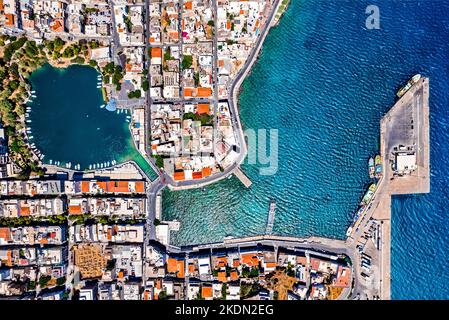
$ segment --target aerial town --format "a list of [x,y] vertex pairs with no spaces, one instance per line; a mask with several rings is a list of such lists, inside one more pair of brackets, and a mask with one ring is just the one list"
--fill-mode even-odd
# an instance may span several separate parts
[[[254,1],[170,1],[150,2],[142,0],[98,0],[94,1],[80,0],[67,1],[33,0],[24,1],[10,0],[0,0],[0,31],[3,35],[3,45],[19,48],[21,44],[19,37],[27,37],[31,43],[25,45],[27,54],[30,46],[41,48],[49,63],[60,68],[74,63],[91,65],[101,72],[101,87],[107,110],[125,109],[131,112],[130,127],[136,148],[174,185],[193,185],[207,178],[223,176],[234,163],[242,161],[243,135],[233,97],[235,82],[255,60],[254,51],[256,45],[262,41],[262,31],[269,29],[268,16],[279,20],[278,2],[262,0]],[[39,151],[32,149],[38,161],[43,158]],[[26,72],[32,71],[31,66],[27,65]],[[15,168],[9,167],[10,176]]]
[[[166,187],[172,190],[202,187],[234,174],[248,189],[252,184],[239,167],[246,155],[246,145],[237,104],[237,98],[241,83],[256,60],[264,39],[270,28],[278,22],[289,2],[285,0],[159,0],[0,0],[0,207],[0,299],[47,300],[294,300],[388,299],[390,292],[390,201],[391,195],[429,192],[428,79],[419,75],[409,80],[387,118],[381,120],[381,151],[368,162],[371,184],[362,198],[346,234],[347,239],[281,237],[271,234],[276,206],[272,200],[265,235],[238,239],[230,237],[220,242],[174,246],[169,237],[181,227],[179,221],[164,221],[161,212],[161,191]],[[26,78],[45,63],[62,69],[74,64],[93,66],[99,73],[97,90],[101,90],[105,112],[129,112],[127,119],[134,146],[158,176],[152,180],[135,161],[94,164],[83,170],[75,164],[44,163],[44,156],[30,139],[27,101],[34,93]],[[400,122],[407,117],[422,124],[409,128]],[[417,111],[424,104],[424,112]]]
[[[46,170],[38,171],[35,166],[23,178],[23,168],[9,149],[7,125],[0,132],[1,157],[0,162],[0,298],[5,299],[81,300],[238,299],[337,299],[349,296],[353,275],[351,261],[346,255],[320,251],[316,252],[292,245],[261,245],[262,242],[216,247],[194,247],[178,248],[169,246],[173,223],[161,221],[150,179],[132,162],[115,165],[111,168],[93,167],[83,172],[45,164],[37,149],[31,146],[34,161]],[[105,1],[0,0],[0,28],[5,59],[12,60],[23,45],[25,49],[22,58],[36,53],[54,66],[63,67],[74,63],[88,64],[102,72],[101,87],[107,110],[126,109],[131,112],[130,129],[137,149],[175,184],[179,181],[199,180],[222,173],[237,160],[241,146],[236,114],[232,102],[233,81],[241,73],[277,4],[269,1],[164,1],[157,2],[113,0]],[[18,71],[30,73],[36,67],[30,63]]]

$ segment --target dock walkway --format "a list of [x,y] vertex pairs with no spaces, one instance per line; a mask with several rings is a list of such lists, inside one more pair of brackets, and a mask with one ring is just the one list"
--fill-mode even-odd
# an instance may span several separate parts
[[237,178],[243,183],[246,188],[249,188],[252,184],[251,180],[246,176],[240,168],[241,167],[237,167],[234,173]]
[[272,230],[273,228],[275,215],[276,205],[274,201],[270,203],[270,205],[269,212],[267,222],[265,234],[270,235],[272,234]]

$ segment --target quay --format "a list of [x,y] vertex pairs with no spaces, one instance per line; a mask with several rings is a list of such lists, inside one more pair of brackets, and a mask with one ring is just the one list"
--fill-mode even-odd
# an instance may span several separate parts
[[240,168],[241,167],[237,167],[234,172],[234,174],[242,183],[246,188],[249,188],[252,184],[251,180],[248,178]]
[[[353,248],[354,252],[365,253],[371,257],[372,273],[369,280],[361,276],[361,258],[356,260],[354,265],[360,286],[360,290],[369,296],[377,296],[385,300],[390,299],[391,265],[391,196],[396,195],[426,193],[430,192],[430,175],[429,166],[430,162],[429,143],[429,78],[422,78],[404,94],[381,120],[380,125],[380,152],[382,159],[382,177],[379,181],[377,189],[369,206],[354,224],[352,231],[346,241],[347,245]],[[371,231],[375,234],[374,241],[368,241],[367,236]]]

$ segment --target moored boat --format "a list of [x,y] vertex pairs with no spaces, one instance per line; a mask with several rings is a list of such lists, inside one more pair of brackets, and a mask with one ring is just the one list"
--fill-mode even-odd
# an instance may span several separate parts
[[368,190],[365,194],[363,198],[362,197],[361,205],[363,206],[368,204],[372,199],[374,195],[374,193],[377,187],[377,185],[378,184],[374,183],[372,184],[371,184]]
[[382,160],[380,155],[377,155],[375,159],[375,175],[377,178],[381,177],[382,173]]
[[346,237],[349,237],[351,233],[353,228],[352,226],[353,225],[349,226],[346,232]]

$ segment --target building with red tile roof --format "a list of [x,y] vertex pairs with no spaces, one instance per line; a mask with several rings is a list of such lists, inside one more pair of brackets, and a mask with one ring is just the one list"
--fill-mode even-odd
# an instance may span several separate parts
[[338,269],[337,276],[335,281],[334,286],[339,287],[349,287],[351,279],[351,269],[348,267],[339,266]]
[[208,285],[203,285],[201,288],[201,297],[207,300],[211,300],[213,296],[213,293],[212,286]]

